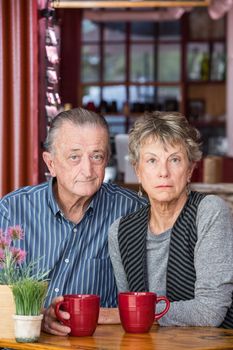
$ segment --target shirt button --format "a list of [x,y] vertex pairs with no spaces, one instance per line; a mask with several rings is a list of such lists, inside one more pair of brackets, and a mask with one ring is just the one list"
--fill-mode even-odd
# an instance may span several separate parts
[[69,263],[69,259],[65,259],[65,263]]
[[59,292],[59,288],[55,288],[55,291],[56,293]]
[[77,232],[77,228],[74,228],[73,231],[74,232],[76,233]]

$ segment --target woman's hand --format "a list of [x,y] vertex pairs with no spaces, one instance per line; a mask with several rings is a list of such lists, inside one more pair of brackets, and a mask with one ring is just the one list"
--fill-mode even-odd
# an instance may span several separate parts
[[98,320],[98,324],[120,324],[120,320],[118,308],[100,308],[99,318]]
[[[64,300],[65,299],[61,296],[60,296],[53,299],[51,304],[48,308],[43,310],[44,317],[43,319],[42,326],[42,330],[48,333],[55,334],[53,335],[65,336],[69,333],[70,333],[71,329],[67,326],[61,324],[56,317],[55,310],[55,305],[59,302]],[[70,317],[69,313],[68,313],[64,311],[60,311],[61,314],[64,319],[68,320]]]

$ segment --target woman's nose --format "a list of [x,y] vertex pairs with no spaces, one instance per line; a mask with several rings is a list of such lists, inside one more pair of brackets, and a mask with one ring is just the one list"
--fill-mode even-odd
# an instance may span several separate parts
[[167,177],[168,175],[168,168],[166,163],[164,164],[160,164],[159,168],[158,172],[159,170],[159,176],[162,177]]

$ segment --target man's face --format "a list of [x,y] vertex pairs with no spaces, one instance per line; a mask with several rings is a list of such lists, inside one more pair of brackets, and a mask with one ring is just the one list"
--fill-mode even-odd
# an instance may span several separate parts
[[57,178],[58,193],[60,197],[72,199],[78,199],[81,197],[91,197],[100,187],[103,181],[108,158],[108,136],[106,130],[99,126],[94,126],[89,124],[81,126],[77,126],[70,122],[65,122],[56,133],[52,153],[44,152],[44,159],[49,169],[52,176]]

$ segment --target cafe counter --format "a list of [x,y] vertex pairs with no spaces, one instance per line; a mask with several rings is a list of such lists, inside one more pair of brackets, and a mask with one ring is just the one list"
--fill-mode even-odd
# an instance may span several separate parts
[[32,350],[30,349],[57,350],[65,350],[69,349],[82,350],[92,350],[96,349],[103,350],[183,350],[215,350],[219,349],[228,350],[233,349],[233,330],[228,330],[219,328],[201,327],[162,327],[154,325],[149,333],[141,334],[129,334],[125,333],[121,325],[99,325],[96,330],[93,336],[89,337],[61,337],[42,333],[38,343],[18,343],[11,339],[0,339],[0,348],[5,347],[13,349]]
[[228,204],[233,212],[233,183],[218,183],[214,184],[202,183],[192,183],[191,185],[191,189],[194,190],[205,193],[210,194],[214,194],[219,196],[225,200]]

